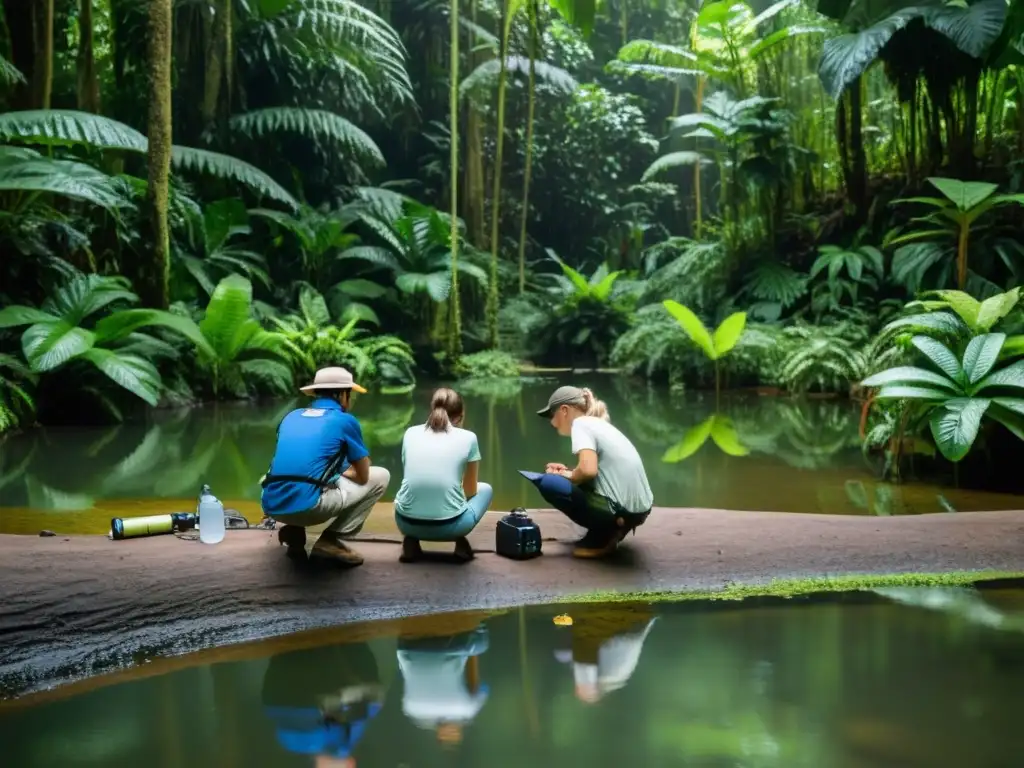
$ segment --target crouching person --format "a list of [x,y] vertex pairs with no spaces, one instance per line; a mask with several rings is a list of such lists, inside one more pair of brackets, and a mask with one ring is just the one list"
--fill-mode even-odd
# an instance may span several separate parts
[[363,563],[362,557],[344,542],[358,534],[374,505],[386,492],[390,479],[388,469],[372,466],[359,423],[349,412],[352,391],[366,393],[365,389],[355,383],[351,373],[343,368],[332,367],[318,370],[313,383],[300,389],[315,398],[309,407],[290,412],[279,425],[275,453],[268,472],[262,481],[262,506],[264,513],[283,526],[278,533],[279,542],[288,547],[290,554],[333,560],[346,566],[357,566]]

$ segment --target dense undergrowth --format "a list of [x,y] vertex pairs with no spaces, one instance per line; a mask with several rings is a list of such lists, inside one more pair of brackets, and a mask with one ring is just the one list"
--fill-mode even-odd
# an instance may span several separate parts
[[[681,0],[639,7],[620,2],[501,0],[434,1],[394,8],[345,0],[33,0],[3,0],[0,32],[0,432],[44,423],[121,419],[131,408],[285,394],[323,365],[344,364],[377,390],[408,390],[418,375],[462,377],[468,386],[516,375],[520,364],[614,368],[676,388],[758,387],[793,394],[853,396],[865,402],[862,432],[867,448],[883,451],[892,474],[926,434],[944,457],[957,462],[977,442],[1024,436],[1021,311],[1016,290],[1024,262],[1020,151],[1024,146],[1024,12],[1019,2],[742,2]],[[167,33],[167,56],[145,44]]]

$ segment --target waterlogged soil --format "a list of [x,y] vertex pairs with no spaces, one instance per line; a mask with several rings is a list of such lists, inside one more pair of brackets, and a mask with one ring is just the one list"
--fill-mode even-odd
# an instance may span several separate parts
[[230,531],[222,544],[209,546],[168,536],[114,542],[99,536],[50,537],[0,536],[0,579],[5,593],[0,605],[0,634],[5,638],[1,686],[9,695],[159,657],[350,622],[465,609],[491,609],[555,601],[596,592],[705,591],[784,578],[816,578],[846,574],[1024,571],[1024,512],[1003,512],[880,518],[659,508],[609,561],[582,561],[569,556],[576,529],[554,511],[535,513],[545,535],[544,556],[527,562],[508,561],[491,553],[496,514],[490,512],[470,538],[480,555],[465,566],[434,559],[410,565],[398,563],[398,536],[384,533],[367,534],[357,546],[367,559],[362,567],[348,571],[303,566],[285,557],[272,531]]
[[0,741],[10,765],[62,768],[79,766],[192,768],[385,765],[427,768],[583,765],[734,766],[757,768],[1002,768],[1019,765],[1024,739],[1019,723],[1019,693],[1024,683],[1024,593],[1018,589],[915,587],[737,602],[565,604],[377,622],[333,630],[333,637],[293,637],[249,646],[247,655],[219,659],[202,656],[161,675],[98,679],[92,687],[75,686],[0,704]]

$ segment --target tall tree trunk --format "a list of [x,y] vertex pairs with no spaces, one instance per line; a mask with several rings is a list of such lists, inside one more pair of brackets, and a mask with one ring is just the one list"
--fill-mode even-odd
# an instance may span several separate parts
[[152,258],[143,268],[136,289],[145,306],[166,308],[169,303],[170,246],[169,241],[168,208],[169,182],[172,140],[171,82],[172,0],[149,0],[149,67],[150,81],[148,131],[149,148],[148,163],[147,211],[151,238]]
[[[485,236],[484,210],[485,204],[485,190],[483,148],[483,119],[471,100],[467,98],[467,134],[465,184],[466,194],[462,198],[463,214],[466,221],[469,242],[478,247],[483,247]],[[475,51],[470,58],[470,70],[474,70],[481,62],[481,54]],[[477,0],[471,0],[471,19],[474,25],[477,23]],[[472,39],[476,41],[475,35]]]
[[461,325],[461,314],[458,275],[459,242],[460,238],[458,221],[459,137],[459,0],[452,0],[450,11],[450,53],[449,94],[450,110],[449,114],[450,126],[450,217],[451,283],[449,301],[449,321],[447,351],[447,365],[453,369],[457,364],[462,352]]
[[95,63],[93,33],[93,0],[80,0],[79,25],[79,46],[77,60],[77,101],[79,110],[97,114],[101,111],[99,87]]
[[[702,163],[699,159],[694,165],[693,174],[693,188],[695,205],[694,232],[695,239],[699,241],[702,235],[702,203],[701,180]],[[698,76],[695,107],[695,112],[700,113],[702,109],[704,88],[706,80],[703,76]],[[694,151],[699,151],[700,138],[694,138]]]
[[201,111],[202,126],[204,131],[211,130],[219,114],[226,115],[228,111],[219,109],[223,101],[222,90],[227,91],[228,99],[231,79],[231,64],[232,0],[218,0],[214,5],[214,13],[207,42],[203,100]]
[[499,54],[500,61],[498,93],[496,144],[493,174],[491,216],[491,268],[485,312],[488,330],[488,339],[490,347],[496,349],[498,345],[498,261],[501,187],[503,149],[508,47],[512,23],[512,18],[507,0],[502,0],[502,34]]
[[33,9],[35,59],[31,83],[32,105],[33,109],[49,109],[51,104],[53,72],[54,8],[54,0],[34,0]]
[[528,11],[530,28],[529,70],[527,127],[524,170],[522,206],[518,250],[519,282],[519,294],[525,293],[525,255],[529,206],[529,196],[531,177],[534,126],[536,74],[535,69],[536,58],[539,54],[539,36],[538,31],[539,21],[536,0],[530,0]]

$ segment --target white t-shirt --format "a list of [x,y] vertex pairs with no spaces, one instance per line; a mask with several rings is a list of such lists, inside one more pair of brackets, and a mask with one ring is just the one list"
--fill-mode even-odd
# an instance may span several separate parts
[[408,428],[405,432],[402,445],[403,479],[395,499],[395,512],[412,519],[429,520],[449,520],[459,516],[467,504],[461,482],[468,462],[480,462],[481,456],[477,437],[473,432],[452,426],[443,432],[435,432],[421,424]]
[[589,416],[580,416],[573,421],[571,432],[572,451],[575,456],[583,449],[595,450],[598,457],[598,473],[595,483],[595,489],[599,494],[616,502],[629,512],[637,514],[648,512],[653,505],[654,499],[640,455],[629,439],[611,423],[600,418]]
[[404,681],[403,711],[406,716],[422,724],[435,724],[439,722],[454,722],[467,723],[475,717],[486,702],[488,695],[487,689],[483,686],[474,693],[469,690],[466,680],[465,670],[470,655],[464,652],[398,651],[398,662]]

